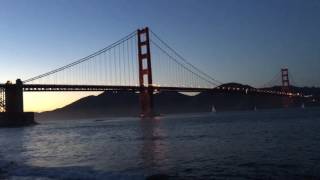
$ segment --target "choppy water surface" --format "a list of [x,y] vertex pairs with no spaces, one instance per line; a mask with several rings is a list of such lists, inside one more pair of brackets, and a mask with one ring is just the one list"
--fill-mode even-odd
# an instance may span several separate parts
[[165,174],[174,179],[286,179],[320,179],[320,109],[314,109],[291,109],[248,112],[229,112],[209,114],[195,114],[161,117],[151,120],[141,120],[137,118],[97,119],[73,121],[57,121],[43,122],[39,125],[33,127],[0,129],[0,179],[115,179],[142,179],[155,174]]

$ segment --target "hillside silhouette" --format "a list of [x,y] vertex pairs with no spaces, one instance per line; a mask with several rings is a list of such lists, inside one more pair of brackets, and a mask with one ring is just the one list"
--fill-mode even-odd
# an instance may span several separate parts
[[[304,92],[307,94],[312,93],[316,95],[311,98],[304,99],[298,98],[292,98],[280,96],[268,95],[256,95],[246,94],[242,92],[226,93],[218,93],[204,92],[197,94],[184,94],[177,92],[161,92],[154,95],[154,108],[155,112],[162,115],[169,114],[186,113],[207,112],[211,112],[213,107],[218,111],[250,110],[259,109],[279,108],[288,107],[299,107],[303,103],[309,106],[314,106],[319,105],[319,100],[320,88],[301,88],[295,87],[294,91]],[[76,119],[102,117],[139,116],[140,112],[139,97],[138,93],[115,91],[106,91],[97,96],[91,96],[85,97],[66,106],[55,110],[37,114],[37,118],[41,120],[46,119]],[[252,88],[251,86],[234,83],[229,83],[220,86],[246,88]],[[280,87],[267,88],[273,90],[279,90]]]

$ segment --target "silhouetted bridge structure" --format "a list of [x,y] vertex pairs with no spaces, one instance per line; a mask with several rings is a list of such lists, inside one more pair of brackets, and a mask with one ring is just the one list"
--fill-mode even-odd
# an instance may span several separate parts
[[67,65],[23,81],[18,79],[15,84],[8,82],[5,84],[0,84],[0,107],[2,112],[15,113],[23,113],[23,92],[38,91],[131,91],[140,94],[141,115],[146,116],[153,116],[153,94],[156,92],[166,91],[189,92],[201,92],[205,91],[220,92],[235,92],[269,94],[284,96],[303,96],[298,93],[291,93],[289,89],[289,82],[288,69],[282,69],[282,79],[283,91],[271,91],[253,88],[241,88],[220,86],[222,83],[216,80],[187,61],[164,41],[157,35],[147,28],[143,28],[134,32],[107,47],[88,56]]

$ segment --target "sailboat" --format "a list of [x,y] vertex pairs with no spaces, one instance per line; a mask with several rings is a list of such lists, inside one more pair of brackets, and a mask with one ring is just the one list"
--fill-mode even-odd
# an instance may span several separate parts
[[257,107],[255,105],[254,107],[254,111],[257,111]]
[[212,111],[212,113],[216,113],[216,109],[214,105],[212,105],[211,113]]
[[302,102],[301,108],[304,109],[305,108],[305,104],[303,103]]

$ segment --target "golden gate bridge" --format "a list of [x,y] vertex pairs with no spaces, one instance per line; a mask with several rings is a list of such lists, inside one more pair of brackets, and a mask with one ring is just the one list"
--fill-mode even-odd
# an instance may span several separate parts
[[155,33],[147,27],[133,32],[116,42],[88,56],[56,69],[25,80],[18,79],[15,84],[8,82],[4,84],[0,84],[0,108],[1,112],[17,114],[24,112],[23,107],[23,92],[38,91],[130,91],[134,93],[139,93],[140,97],[141,115],[149,117],[154,115],[153,108],[153,94],[162,91],[193,92],[197,92],[210,91],[214,93],[225,92],[242,92],[246,94],[252,93],[259,94],[269,94],[281,96],[286,96],[303,97],[302,93],[296,93],[290,92],[289,74],[287,68],[281,70],[282,86],[282,91],[274,91],[261,88],[226,87],[219,81],[213,78],[190,63],[172,48]]

